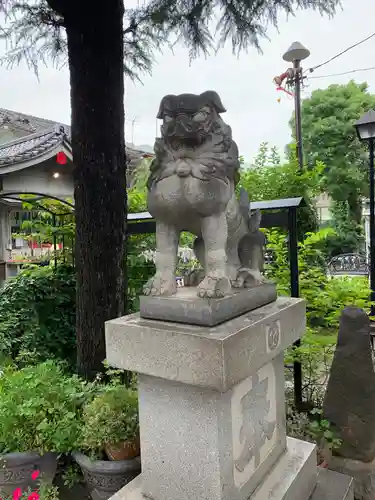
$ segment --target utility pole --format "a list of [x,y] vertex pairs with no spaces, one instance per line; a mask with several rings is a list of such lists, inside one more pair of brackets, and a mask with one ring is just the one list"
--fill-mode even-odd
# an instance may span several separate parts
[[301,172],[304,166],[303,149],[302,129],[301,122],[301,68],[299,60],[295,60],[293,68],[294,70],[294,78],[295,94],[294,98],[295,102],[295,117],[296,139],[296,145],[298,162]]
[[[302,172],[304,167],[303,148],[301,117],[301,90],[302,72],[301,61],[305,59],[310,55],[310,51],[303,46],[300,42],[294,42],[283,56],[284,61],[293,63],[293,68],[288,69],[286,73],[294,85],[295,126],[297,155],[299,171]],[[299,279],[297,234],[289,234],[289,253],[291,259],[291,266],[294,271],[291,275],[291,297],[299,297]],[[296,360],[293,365],[294,391],[294,399],[296,408],[300,411],[304,409],[302,387],[302,365],[300,361]],[[294,349],[300,348],[301,344],[300,339],[293,344]],[[297,222],[295,219],[294,229],[296,233]],[[296,212],[293,216],[296,217]]]
[[132,126],[131,139],[132,145],[134,145],[134,132],[135,122],[137,121],[138,117],[134,117],[132,121],[131,119],[131,125],[132,123],[131,128]]
[[282,58],[286,61],[293,63],[293,74],[294,94],[295,116],[295,125],[296,143],[298,163],[300,171],[302,171],[304,167],[302,130],[301,121],[301,92],[302,72],[301,61],[305,59],[310,55],[310,51],[299,42],[294,42],[285,53]]

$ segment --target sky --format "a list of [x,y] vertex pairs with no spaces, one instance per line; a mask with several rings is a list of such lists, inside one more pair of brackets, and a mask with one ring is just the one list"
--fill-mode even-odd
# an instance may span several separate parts
[[[264,141],[283,150],[290,137],[289,120],[293,111],[293,99],[277,91],[272,79],[287,69],[288,65],[281,57],[293,41],[299,41],[309,49],[312,55],[302,63],[304,68],[312,67],[328,59],[347,47],[371,34],[374,30],[375,0],[342,0],[342,8],[333,19],[323,18],[317,13],[310,11],[299,12],[297,16],[287,19],[281,16],[278,31],[270,28],[268,35],[270,39],[262,42],[262,55],[253,48],[237,57],[233,55],[230,46],[224,48],[215,56],[198,59],[189,64],[188,50],[182,46],[177,46],[172,54],[166,47],[163,54],[159,54],[151,76],[143,76],[143,84],[126,81],[125,99],[126,119],[126,140],[139,145],[144,144],[153,145],[158,124],[155,118],[161,98],[168,93],[200,93],[206,90],[214,90],[218,92],[227,111],[222,117],[232,127],[233,137],[246,161],[251,161]],[[70,119],[69,73],[67,67],[60,70],[41,67],[39,82],[31,70],[22,64],[10,70],[0,66],[0,107],[34,115],[69,124]],[[375,37],[316,71],[312,76],[324,76],[356,69],[374,66]],[[369,82],[371,92],[375,92],[375,70],[348,75],[309,79],[301,97],[308,97],[313,89],[324,88],[333,83],[345,83],[352,79]],[[0,55],[5,54],[5,45],[0,43]]]

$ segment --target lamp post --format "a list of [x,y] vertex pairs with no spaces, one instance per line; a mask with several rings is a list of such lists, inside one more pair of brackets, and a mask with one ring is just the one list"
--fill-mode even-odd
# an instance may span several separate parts
[[[370,241],[370,291],[371,289],[370,299],[373,303],[375,300],[375,196],[374,173],[374,152],[375,130],[375,110],[370,110],[363,115],[355,124],[357,134],[360,141],[368,143],[369,151],[369,188],[370,210],[370,221],[369,225]],[[375,307],[372,303],[371,308],[371,316],[375,316]]]
[[303,154],[302,132],[301,119],[301,90],[302,72],[301,61],[305,59],[310,55],[310,51],[297,41],[293,43],[285,53],[284,52],[283,58],[285,61],[293,63],[293,76],[295,92],[294,91],[295,114],[295,124],[296,140],[297,154],[299,169],[302,170],[304,165]]

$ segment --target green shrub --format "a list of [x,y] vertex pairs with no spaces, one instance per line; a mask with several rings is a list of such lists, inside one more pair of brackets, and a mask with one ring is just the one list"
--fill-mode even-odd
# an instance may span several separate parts
[[[326,329],[335,329],[337,334],[339,317],[343,308],[350,305],[365,308],[369,306],[369,291],[367,278],[359,277],[331,278],[327,276],[325,260],[321,248],[326,238],[332,236],[332,229],[327,228],[315,233],[309,233],[305,239],[299,243],[299,252],[298,256],[300,296],[307,300],[307,318],[308,324],[311,328]],[[290,295],[290,278],[288,248],[285,233],[279,230],[267,231],[268,247],[273,253],[274,260],[266,269],[267,276],[276,282],[280,295]]]
[[54,451],[62,453],[71,451],[75,449],[79,440],[81,431],[81,419],[82,407],[85,402],[94,396],[95,385],[84,382],[75,375],[71,376],[64,373],[63,367],[53,361],[49,361],[40,364],[19,369],[7,368],[0,378],[0,453],[31,451],[43,452]]
[[[74,268],[60,263],[56,268],[52,266],[30,266],[15,277],[8,280],[0,291],[0,354],[18,362],[19,366],[41,362],[51,359],[66,361],[71,371],[75,371],[76,361],[76,332],[75,328],[76,306],[76,285]],[[132,250],[128,257],[128,298],[127,313],[138,311],[139,296],[142,292],[143,285],[154,272],[155,265],[140,254],[147,247],[141,238],[142,245],[133,245]]]
[[[288,436],[317,443],[319,463],[327,458],[332,451],[340,446],[341,442],[338,435],[332,425],[324,418],[322,408],[336,342],[336,335],[322,335],[309,328],[301,340],[301,346],[296,349],[291,347],[286,351],[285,360],[288,365],[297,360],[302,364],[302,388],[303,400],[312,409],[309,413],[296,411],[293,398],[292,384],[287,384],[286,397],[286,423]],[[286,372],[287,380],[292,383],[291,374]]]
[[297,213],[298,225],[298,239],[302,240],[307,231],[316,231],[318,225],[315,204],[310,200],[321,192],[322,176],[324,170],[324,166],[320,161],[310,168],[301,170],[299,167],[296,155],[295,146],[290,151],[290,156],[286,162],[281,162],[279,156],[275,162],[274,154],[267,143],[263,143],[255,160],[253,167],[248,169],[242,168],[240,180],[238,188],[243,186],[249,194],[250,201],[271,200],[303,196],[305,201],[305,206],[301,207]]
[[[315,330],[309,328],[301,340],[301,346],[296,349],[291,347],[286,350],[285,357],[285,361],[288,366],[294,361],[298,361],[303,365],[302,376],[302,384],[303,400],[308,402],[313,407],[319,408],[322,406],[327,383],[336,343],[336,333],[331,335],[321,335]],[[287,377],[291,374],[287,373]]]
[[287,405],[286,412],[286,428],[288,436],[310,442],[316,443],[317,447],[318,463],[325,461],[331,455],[333,451],[338,449],[342,443],[338,433],[328,420],[323,419],[322,410],[317,408],[313,409],[310,413],[303,413],[299,412],[291,405]]
[[339,318],[343,309],[348,306],[354,306],[368,310],[369,308],[369,288],[368,279],[364,277],[341,277],[339,278],[328,278],[319,293],[314,295],[311,291],[304,292],[304,296],[308,299],[308,306],[310,311],[309,316],[310,325],[325,328],[334,328],[337,334],[339,323]]
[[31,358],[37,362],[53,358],[66,361],[73,367],[75,363],[75,275],[72,266],[59,265],[55,268],[51,266],[41,267],[34,266],[21,272],[17,277],[8,280],[0,291],[0,344],[3,355],[10,356],[14,359]]

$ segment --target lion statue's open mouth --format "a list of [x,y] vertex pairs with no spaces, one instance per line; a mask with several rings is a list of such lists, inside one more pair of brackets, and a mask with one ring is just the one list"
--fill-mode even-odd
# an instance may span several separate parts
[[232,287],[237,288],[253,286],[262,282],[263,249],[264,237],[259,230],[260,213],[250,214],[248,195],[242,190],[239,202],[235,194],[235,186],[239,179],[239,157],[237,145],[232,139],[231,129],[219,116],[226,111],[217,92],[208,91],[198,95],[193,94],[167,95],[162,99],[157,118],[162,119],[161,136],[155,143],[155,157],[151,165],[148,183],[148,204],[150,213],[155,217],[157,246],[156,273],[145,286],[144,293],[155,295],[173,295],[177,291],[175,275],[179,237],[181,231],[189,231],[196,235],[194,250],[206,274],[198,287],[198,296],[212,298],[221,297],[229,293]]

